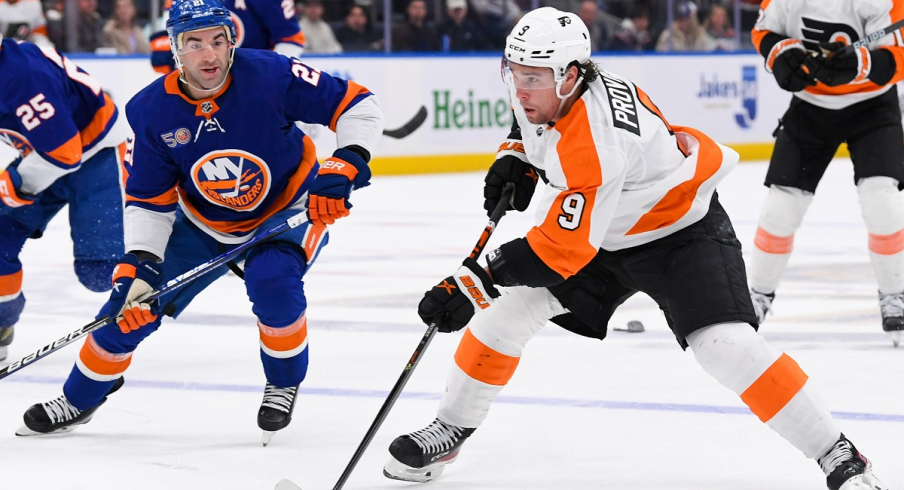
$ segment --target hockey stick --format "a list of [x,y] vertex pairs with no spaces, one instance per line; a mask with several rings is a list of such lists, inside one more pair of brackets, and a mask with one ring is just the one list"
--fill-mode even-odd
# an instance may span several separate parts
[[[290,218],[285,222],[250,240],[168,281],[165,286],[154,291],[141,300],[146,303],[179,289],[236,257],[251,248],[284,232],[297,227],[308,220],[305,211]],[[0,370],[0,380],[28,365],[62,348],[96,330],[115,321],[115,317],[106,316],[88,324],[45,346]]]
[[419,110],[411,120],[400,127],[396,129],[388,130],[384,130],[383,134],[392,138],[401,139],[406,137],[418,129],[425,121],[428,114],[425,106],[421,106]]
[[[437,330],[437,323],[433,322],[428,327],[418,345],[368,430],[339,479],[332,490],[341,490],[357,464],[404,388],[423,354],[429,345]],[[505,215],[507,206],[514,191],[514,184],[508,183],[504,189],[499,202],[491,214],[488,222],[469,257],[476,260],[483,250],[501,218]],[[276,490],[301,490],[298,486],[288,480],[283,480],[276,484]]]
[[859,48],[893,33],[898,30],[904,27],[904,20],[900,20],[886,27],[871,33],[864,37],[859,39],[839,50],[825,55],[828,57],[832,57],[851,52]]

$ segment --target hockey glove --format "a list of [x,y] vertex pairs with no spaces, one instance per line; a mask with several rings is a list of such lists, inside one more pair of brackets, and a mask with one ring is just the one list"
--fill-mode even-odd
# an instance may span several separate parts
[[816,86],[816,80],[814,76],[814,72],[818,65],[814,58],[810,56],[801,42],[796,39],[786,39],[775,44],[766,57],[766,69],[773,74],[781,89],[791,92],[798,92],[809,86]]
[[22,184],[22,180],[18,172],[15,167],[15,163],[0,174],[0,201],[2,201],[2,207],[15,208],[32,204],[38,196],[26,194],[20,191]]
[[484,206],[489,216],[496,207],[502,194],[503,189],[508,182],[514,183],[515,189],[507,210],[524,211],[528,206],[537,185],[538,175],[536,170],[527,160],[519,131],[516,138],[512,137],[514,133],[499,147],[495,161],[489,170],[485,178],[484,197],[485,197]]
[[128,333],[156,320],[159,313],[160,305],[158,299],[146,304],[139,301],[157,288],[162,282],[163,276],[160,265],[152,261],[145,261],[139,262],[135,254],[128,253],[121,258],[113,273],[113,288],[109,299],[101,309],[96,319],[104,317],[114,317],[122,332]]
[[460,330],[468,323],[478,309],[485,309],[491,307],[494,299],[500,296],[499,292],[493,285],[493,281],[484,269],[474,260],[469,258],[464,261],[462,265],[454,275],[446,278],[442,282],[425,293],[424,297],[418,305],[418,313],[424,323],[429,325],[436,321],[439,332],[447,333]]
[[344,148],[340,148],[334,152],[333,156],[325,160],[321,165],[317,176],[309,189],[308,212],[310,222],[316,225],[333,224],[338,219],[349,215],[352,206],[348,200],[352,190],[368,186],[371,172],[366,162],[358,153]]
[[893,55],[886,50],[880,49],[870,51],[864,46],[851,50],[844,50],[846,44],[842,42],[832,42],[830,43],[820,43],[820,48],[825,56],[821,57],[819,65],[815,71],[816,78],[821,82],[832,87],[853,83],[860,83],[870,79],[881,86],[887,84],[895,73],[895,63]]

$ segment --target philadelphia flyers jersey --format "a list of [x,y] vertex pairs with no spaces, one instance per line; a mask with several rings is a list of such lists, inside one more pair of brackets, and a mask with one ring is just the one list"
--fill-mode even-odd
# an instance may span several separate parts
[[241,243],[265,220],[283,209],[306,204],[302,200],[319,167],[312,140],[295,125],[296,121],[327,126],[335,131],[340,116],[370,96],[370,92],[354,82],[336,78],[277,53],[239,48],[235,50],[234,60],[228,80],[219,91],[207,99],[193,101],[183,94],[178,85],[178,71],[157,79],[135,96],[126,107],[128,119],[135,133],[134,147],[126,167],[129,173],[126,190],[126,250],[145,250],[162,257],[177,205],[198,228],[224,243]]
[[94,78],[64,57],[55,48],[40,48],[32,44],[4,38],[0,42],[0,141],[18,150],[24,158],[18,168],[29,192],[40,192],[58,178],[79,168],[81,163],[103,148],[116,146],[125,141],[129,133],[128,128],[113,102]]
[[641,245],[669,235],[698,221],[707,214],[716,186],[740,159],[736,152],[715,142],[697,130],[670,125],[646,94],[627,79],[603,71],[563,117],[550,126],[530,124],[518,99],[512,94],[514,113],[521,130],[526,156],[529,162],[543,172],[548,182],[537,212],[536,226],[529,230],[525,240],[512,242],[519,250],[503,247],[505,256],[535,257],[540,260],[519,260],[512,268],[526,267],[515,276],[537,280],[531,286],[548,286],[572,276],[590,262],[600,249],[612,251]]
[[[842,41],[849,44],[904,18],[904,0],[764,0],[761,5],[759,18],[752,32],[753,42],[758,51],[765,56],[780,39],[785,38],[799,38],[809,50],[817,50],[820,42]],[[900,29],[869,44],[868,49],[888,49],[894,57],[897,68],[892,80],[882,87],[869,80],[829,88],[820,82],[794,95],[814,105],[830,109],[839,109],[882,94],[888,91],[894,83],[904,79],[904,40]]]

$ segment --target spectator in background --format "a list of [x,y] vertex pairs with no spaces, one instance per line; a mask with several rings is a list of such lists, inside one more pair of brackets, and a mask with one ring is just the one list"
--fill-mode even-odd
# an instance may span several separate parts
[[443,51],[460,52],[469,52],[480,51],[489,49],[489,45],[481,31],[472,21],[467,18],[468,11],[467,0],[447,0],[447,19],[441,28]]
[[106,46],[115,48],[118,54],[150,53],[150,46],[142,29],[136,21],[136,10],[132,0],[117,0],[115,4],[113,18],[107,21],[103,28],[104,37]]
[[630,51],[637,52],[654,50],[655,46],[655,37],[651,31],[650,23],[649,10],[646,6],[640,5],[636,5],[632,10],[630,17],[623,20],[621,24],[620,28],[610,42],[609,47],[609,51]]
[[308,53],[332,54],[341,53],[343,49],[337,40],[332,29],[323,19],[324,7],[320,0],[308,0],[304,9],[304,15],[300,22],[300,26],[305,38],[305,51]]
[[100,47],[104,47],[104,39],[102,30],[104,23],[103,19],[97,11],[97,0],[77,0],[78,17],[77,22],[77,46],[70,46],[66,42],[62,50],[70,52],[94,52]]
[[714,5],[711,10],[704,25],[707,34],[713,39],[714,49],[721,51],[735,51],[740,48],[738,40],[733,26],[730,24],[727,10],[722,5]]
[[471,0],[470,5],[479,18],[480,23],[484,29],[488,40],[492,46],[503,46],[505,42],[505,38],[511,29],[515,24],[523,15],[523,11],[514,0]]
[[64,7],[62,0],[52,0],[46,7],[45,11],[47,35],[51,43],[57,47],[60,51],[64,51],[64,46],[63,19],[62,12]]
[[364,8],[358,5],[353,5],[349,10],[345,18],[344,24],[336,32],[336,37],[345,52],[354,52],[383,51],[383,37],[378,33],[372,29],[369,19]]
[[713,41],[699,22],[696,5],[690,1],[684,1],[679,3],[675,13],[675,19],[671,28],[664,31],[660,36],[655,49],[660,52],[675,51],[712,51],[715,47]]
[[584,0],[580,5],[577,13],[588,29],[590,35],[591,49],[594,52],[605,49],[608,43],[608,32],[604,24],[600,21],[598,11],[598,4],[593,0]]
[[440,50],[440,42],[438,32],[432,23],[426,20],[427,8],[424,0],[411,0],[406,10],[406,21],[402,24],[394,27],[392,34],[392,47],[393,51],[427,52]]
[[0,0],[0,32],[3,36],[22,41],[28,41],[43,47],[49,47],[53,45],[48,37],[46,22],[41,2],[37,0]]

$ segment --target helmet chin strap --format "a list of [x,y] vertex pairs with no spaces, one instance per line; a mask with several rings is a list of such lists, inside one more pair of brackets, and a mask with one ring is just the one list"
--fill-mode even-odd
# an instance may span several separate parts
[[[561,113],[564,106],[567,101],[577,90],[581,85],[584,79],[582,75],[578,75],[578,76],[572,89],[568,94],[564,95],[561,94],[562,85],[564,84],[565,78],[560,79],[557,83],[556,88],[556,95],[560,100],[558,108],[555,115],[553,119],[555,120],[559,118],[562,114]],[[550,121],[552,126],[553,121]]]

